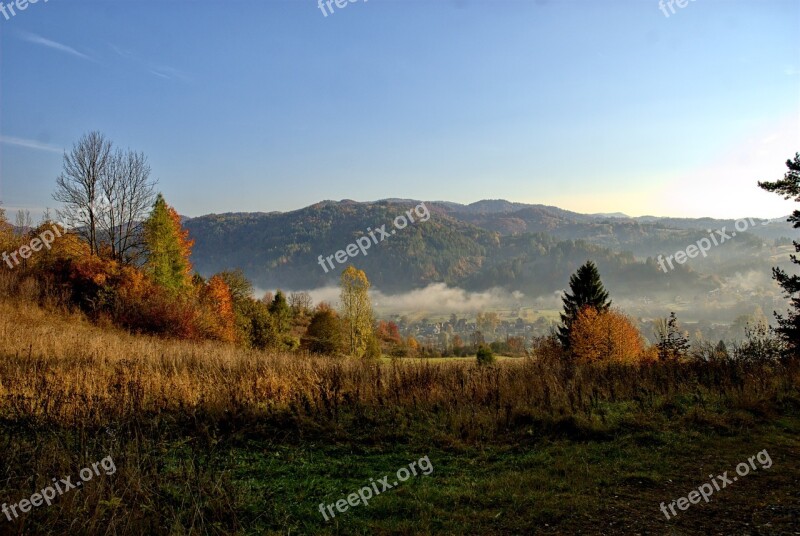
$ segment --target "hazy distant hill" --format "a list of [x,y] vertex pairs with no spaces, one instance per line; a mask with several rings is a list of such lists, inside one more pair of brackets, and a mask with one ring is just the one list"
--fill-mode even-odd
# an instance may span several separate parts
[[[432,216],[429,221],[409,226],[369,250],[366,257],[360,255],[348,261],[365,270],[374,286],[386,292],[401,292],[439,282],[471,290],[483,290],[494,287],[519,290],[528,295],[546,295],[565,287],[570,274],[589,257],[598,263],[609,288],[625,294],[646,293],[701,294],[722,286],[719,274],[728,254],[752,264],[739,266],[738,271],[757,270],[769,273],[768,255],[749,255],[765,247],[761,240],[745,234],[727,248],[711,253],[716,256],[704,260],[710,269],[704,274],[684,266],[664,275],[655,264],[635,257],[674,252],[704,236],[706,232],[603,216],[583,215],[544,205],[525,205],[499,200],[462,205],[448,202],[426,202]],[[318,256],[328,257],[383,223],[390,229],[392,219],[418,203],[412,200],[386,200],[369,203],[325,201],[288,213],[232,213],[187,219],[185,223],[196,242],[193,257],[194,266],[205,276],[224,269],[241,268],[260,288],[313,288],[336,284],[342,266],[326,274],[318,263]]]
[[[642,258],[668,251],[672,252],[700,238],[709,229],[734,229],[735,220],[718,220],[710,218],[662,218],[650,216],[631,218],[621,213],[609,214],[580,214],[545,205],[531,205],[498,200],[477,202],[470,205],[461,205],[454,203],[438,203],[454,217],[482,228],[505,235],[511,235],[529,232],[544,232],[565,240],[582,239],[611,249],[629,251]],[[763,227],[758,220],[757,226],[747,228],[747,233],[773,242],[780,237],[793,237],[791,226],[782,218]]]

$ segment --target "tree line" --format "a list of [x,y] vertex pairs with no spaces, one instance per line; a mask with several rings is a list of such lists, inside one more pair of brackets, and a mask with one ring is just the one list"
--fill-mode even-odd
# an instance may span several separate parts
[[[325,302],[314,306],[308,294],[275,292],[256,300],[252,285],[240,270],[219,272],[206,279],[194,271],[191,261],[193,243],[177,212],[157,190],[144,153],[118,149],[100,132],[91,132],[83,136],[65,155],[53,198],[62,204],[58,212],[64,232],[52,248],[28,259],[4,285],[22,288],[27,280],[37,280],[41,289],[39,299],[56,297],[99,320],[104,319],[132,331],[192,339],[213,339],[255,348],[367,357],[425,355],[417,340],[400,336],[396,324],[376,321],[369,298],[370,283],[365,272],[349,265],[340,276],[340,302],[337,310]],[[648,346],[632,321],[612,305],[595,264],[589,260],[570,277],[559,328],[548,338],[536,342],[535,346],[557,349],[562,356],[579,361],[613,360],[626,362],[685,358],[691,350],[674,313],[656,325],[657,344]],[[748,332],[749,351],[797,356],[800,343],[800,277],[775,268],[774,277],[785,291],[792,308],[787,316],[777,315],[778,327],[772,332],[755,325]],[[800,202],[800,153],[787,163],[789,170],[782,181],[758,183],[760,187]],[[38,228],[13,228],[0,208],[0,250],[12,249],[26,238],[53,224],[48,214]],[[491,362],[492,349],[477,336],[468,348],[484,363]],[[728,355],[722,343],[698,351],[707,358]],[[528,353],[523,342],[514,340],[494,349]],[[496,319],[489,313],[478,318],[479,326],[491,326]],[[800,211],[796,210],[790,220],[800,229]],[[467,346],[458,341],[453,345],[462,356]],[[791,262],[800,264],[795,254]]]

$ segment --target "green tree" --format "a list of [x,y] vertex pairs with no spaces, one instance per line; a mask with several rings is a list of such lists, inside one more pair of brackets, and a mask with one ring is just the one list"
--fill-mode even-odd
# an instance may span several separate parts
[[283,335],[289,332],[291,325],[291,310],[284,294],[279,288],[269,306],[269,311],[273,318],[276,328],[281,335]]
[[587,306],[593,307],[598,312],[605,312],[611,305],[608,292],[604,288],[596,266],[592,261],[588,261],[570,277],[569,284],[571,292],[566,292],[562,299],[565,311],[560,315],[562,324],[558,329],[558,337],[562,345],[566,350],[570,345],[570,334],[572,325],[581,310]]
[[302,346],[310,352],[313,353],[329,355],[335,355],[341,352],[343,344],[340,321],[335,311],[334,311],[324,303],[319,305],[313,316],[305,334],[302,340]]
[[279,337],[266,304],[258,300],[248,299],[242,302],[236,310],[237,316],[237,329],[242,337],[249,346],[257,349],[276,348],[280,348],[280,342]]
[[377,337],[373,334],[372,336],[368,337],[365,350],[365,357],[369,359],[378,359],[382,356],[382,352],[380,342]]
[[485,345],[481,345],[478,349],[476,353],[476,358],[478,365],[483,366],[489,365],[495,362],[495,357],[490,347]]
[[241,269],[237,269],[232,271],[224,271],[217,274],[228,285],[234,304],[242,303],[249,299],[252,299],[253,293],[253,285],[246,277]]
[[368,293],[370,284],[364,271],[359,270],[352,266],[348,266],[342,274],[340,281],[340,300],[341,316],[345,327],[346,341],[350,355],[361,358],[365,355],[370,338],[374,337],[373,328],[373,316],[371,303]]
[[167,204],[162,195],[159,193],[150,215],[144,224],[144,239],[147,255],[144,268],[156,283],[171,292],[180,293],[192,288],[191,264],[189,259],[193,242],[188,237],[188,232],[182,228],[179,216],[175,210]]
[[[786,344],[788,354],[800,358],[800,275],[791,275],[776,266],[773,270],[773,276],[790,300],[791,308],[787,317],[775,313],[778,323],[776,330]],[[787,160],[786,165],[788,169],[783,179],[773,182],[758,182],[759,187],[767,191],[781,195],[787,200],[793,198],[795,202],[800,202],[800,153],[796,153],[794,160]],[[794,229],[800,228],[800,210],[794,210],[787,221],[793,224]],[[800,259],[795,255],[790,255],[791,262],[800,266]],[[793,241],[796,252],[800,252],[800,241]]]

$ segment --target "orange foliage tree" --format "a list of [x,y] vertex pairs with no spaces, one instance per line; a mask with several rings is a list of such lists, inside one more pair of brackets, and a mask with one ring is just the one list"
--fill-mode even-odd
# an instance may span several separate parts
[[230,288],[221,276],[216,275],[211,277],[201,291],[202,322],[202,327],[205,332],[206,336],[228,342],[236,342],[236,318],[233,305],[233,301]]
[[385,353],[391,353],[394,349],[402,344],[402,337],[400,334],[397,324],[393,322],[387,322],[383,320],[379,321],[375,330],[375,335]]
[[640,360],[643,355],[644,347],[641,335],[630,319],[618,310],[610,309],[606,311],[599,312],[593,307],[588,306],[581,309],[573,322],[570,334],[570,348],[575,359],[579,362],[602,361],[633,362]]

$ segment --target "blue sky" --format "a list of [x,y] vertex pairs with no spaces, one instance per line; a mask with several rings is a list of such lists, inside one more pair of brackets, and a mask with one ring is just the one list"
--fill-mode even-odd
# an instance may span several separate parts
[[51,196],[61,165],[61,152],[87,131],[100,130],[120,146],[145,151],[160,189],[181,214],[195,216],[212,212],[293,210],[324,199],[370,200],[393,197],[470,202],[486,198],[552,204],[576,211],[685,216],[772,217],[789,213],[794,204],[757,189],[755,181],[782,177],[785,160],[800,150],[800,6],[796,0],[695,0],[666,18],[657,1],[531,0],[522,2],[453,0],[359,0],[324,17],[315,0],[203,1],[41,0],[6,20],[0,15],[0,199],[7,210],[57,207]]

